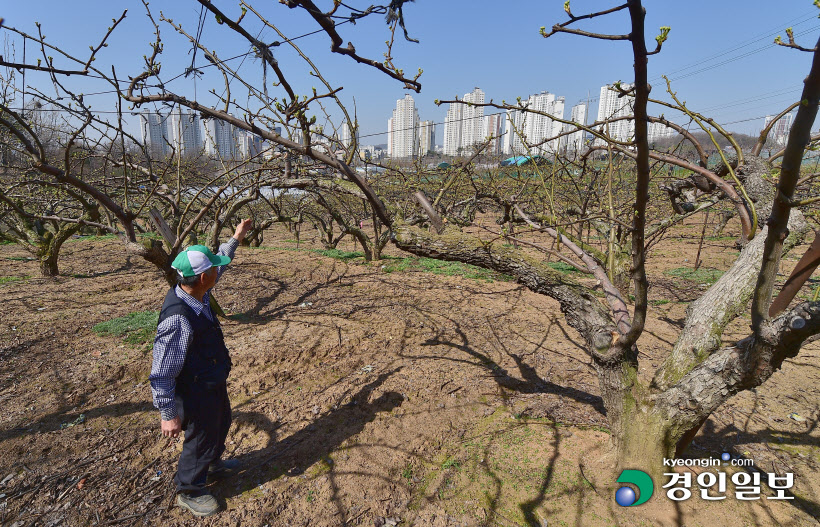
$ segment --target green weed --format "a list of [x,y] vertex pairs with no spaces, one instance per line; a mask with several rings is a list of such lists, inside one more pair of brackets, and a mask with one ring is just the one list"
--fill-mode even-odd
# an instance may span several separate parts
[[310,252],[322,255],[328,257],[341,260],[351,260],[357,258],[363,258],[365,253],[357,251],[344,251],[337,249],[329,249],[323,250],[315,249]]
[[22,281],[26,280],[30,278],[30,276],[26,275],[22,276],[0,276],[0,285],[8,283],[14,283],[12,282]]
[[455,457],[450,457],[441,465],[441,469],[444,470],[451,468],[459,469],[461,464],[457,461]]
[[451,262],[430,258],[421,258],[409,257],[405,258],[388,260],[382,267],[383,272],[387,273],[399,271],[418,271],[429,272],[433,274],[449,276],[458,276],[479,281],[492,282],[496,280],[503,281],[512,281],[513,277],[475,266],[458,262]]
[[97,324],[91,329],[100,335],[113,336],[119,336],[123,337],[124,342],[135,345],[141,345],[146,344],[152,341],[156,332],[159,311],[144,311],[129,313],[128,315]]
[[559,271],[563,273],[578,273],[579,271],[573,266],[565,262],[561,261],[554,262],[550,262],[546,265],[555,270]]
[[68,241],[93,241],[110,240],[118,238],[114,233],[109,233],[104,235],[92,235],[73,237]]
[[686,268],[676,268],[665,271],[665,274],[695,282],[705,284],[714,284],[724,273],[724,271],[711,268],[701,268],[697,270]]

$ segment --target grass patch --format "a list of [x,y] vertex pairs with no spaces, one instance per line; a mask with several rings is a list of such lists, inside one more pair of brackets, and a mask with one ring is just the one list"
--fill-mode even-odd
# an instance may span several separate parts
[[5,259],[13,261],[33,261],[37,259],[33,257],[32,257],[5,257]]
[[688,268],[676,268],[665,271],[665,274],[676,277],[703,284],[714,284],[724,273],[724,271],[711,268],[702,268],[696,270]]
[[418,271],[429,272],[433,274],[449,276],[458,276],[479,281],[492,282],[496,280],[503,281],[512,281],[513,277],[485,269],[473,265],[456,262],[451,262],[430,258],[423,258],[409,257],[405,258],[387,260],[382,269],[385,273],[408,271]]
[[364,253],[359,251],[344,251],[337,249],[327,249],[323,250],[315,249],[310,251],[313,253],[332,258],[342,260],[351,260],[357,258],[364,258]]
[[548,262],[548,266],[553,269],[559,271],[563,273],[579,273],[579,271],[573,266],[565,262],[561,261],[557,261],[555,262]]
[[156,332],[159,311],[144,311],[129,313],[128,315],[97,324],[93,327],[93,331],[101,335],[110,336],[118,336],[122,337],[124,342],[131,344],[138,345],[146,344],[152,341]]
[[23,276],[0,276],[0,285],[8,283],[18,282],[19,281],[23,281],[29,279],[30,277],[28,274]]
[[5,245],[13,245],[16,243],[10,240],[3,240],[1,241],[0,242],[0,246]]

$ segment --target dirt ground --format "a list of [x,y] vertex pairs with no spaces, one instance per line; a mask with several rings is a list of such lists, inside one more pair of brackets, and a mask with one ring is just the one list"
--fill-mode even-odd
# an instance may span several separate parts
[[[0,277],[19,277],[0,282],[0,522],[4,525],[192,525],[307,526],[642,525],[816,525],[820,506],[820,345],[810,344],[759,390],[738,395],[711,417],[688,455],[719,456],[723,451],[752,461],[760,472],[794,472],[794,500],[737,501],[730,491],[726,500],[671,502],[656,481],[656,497],[641,507],[623,508],[615,503],[611,489],[601,487],[600,459],[607,459],[608,433],[596,379],[576,333],[564,322],[556,303],[503,278],[490,281],[411,270],[391,271],[392,259],[369,265],[360,260],[341,260],[311,252],[311,233],[304,233],[298,251],[291,234],[283,229],[268,232],[263,248],[242,248],[214,292],[230,318],[222,322],[235,365],[229,383],[234,421],[228,440],[228,454],[242,461],[241,472],[210,487],[226,510],[215,517],[197,521],[173,505],[172,479],[181,441],[162,438],[148,383],[151,348],[93,332],[93,325],[137,311],[158,310],[167,287],[156,270],[139,258],[128,258],[118,240],[75,240],[64,246],[59,279],[37,279],[37,267],[17,245],[0,245]],[[688,304],[706,287],[666,272],[693,264],[699,231],[695,226],[656,246],[650,264],[652,315],[640,344],[645,375],[650,375],[677,338]],[[725,269],[737,254],[730,237],[706,240],[704,266]],[[728,334],[741,337],[750,320],[740,317]],[[783,263],[787,274],[802,251]]]

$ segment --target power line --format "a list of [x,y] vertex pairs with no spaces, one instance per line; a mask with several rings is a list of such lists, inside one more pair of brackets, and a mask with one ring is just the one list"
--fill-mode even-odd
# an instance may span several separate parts
[[[776,26],[772,29],[748,40],[742,42],[708,57],[700,59],[687,65],[677,69],[667,74],[668,77],[682,72],[692,68],[698,67],[705,63],[742,49],[747,46],[778,35],[782,32],[782,27],[787,26],[796,20],[803,19],[791,25],[795,27],[816,18],[816,12],[811,12],[807,18],[803,15],[799,16],[792,20]],[[662,76],[657,76],[650,81],[658,80]]]

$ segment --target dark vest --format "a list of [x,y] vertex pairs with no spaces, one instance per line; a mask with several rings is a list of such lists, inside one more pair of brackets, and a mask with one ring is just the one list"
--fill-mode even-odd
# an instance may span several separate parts
[[193,331],[193,336],[185,358],[183,367],[177,378],[177,392],[184,392],[193,388],[215,388],[226,381],[232,365],[220,325],[217,321],[212,321],[203,313],[197,315],[195,311],[176,295],[174,287],[167,294],[160,313],[158,323],[173,315],[181,315],[187,319]]

